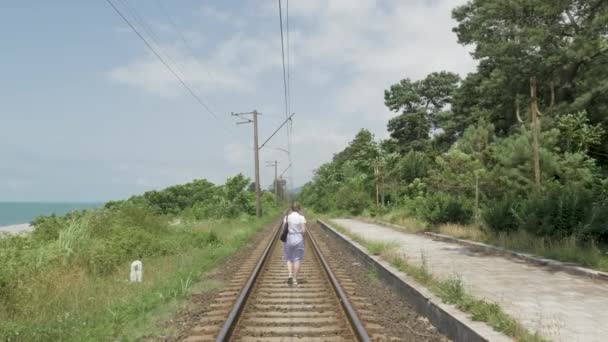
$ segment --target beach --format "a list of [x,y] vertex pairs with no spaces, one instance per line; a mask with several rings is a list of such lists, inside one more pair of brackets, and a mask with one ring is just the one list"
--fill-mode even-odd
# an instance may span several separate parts
[[19,234],[27,232],[32,230],[33,226],[27,223],[23,223],[25,224],[16,224],[12,225],[0,226],[0,233]]

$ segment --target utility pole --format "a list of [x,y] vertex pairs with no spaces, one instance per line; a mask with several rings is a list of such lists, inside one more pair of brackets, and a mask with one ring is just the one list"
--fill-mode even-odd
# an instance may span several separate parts
[[377,208],[380,204],[379,183],[380,175],[379,165],[378,160],[374,160],[374,171],[376,187],[376,202]]
[[261,200],[260,177],[259,161],[258,128],[258,113],[255,109],[253,112],[254,138],[254,143],[255,165],[255,171],[256,193],[256,215],[258,218],[261,217]]
[[[261,198],[260,177],[259,154],[259,150],[264,147],[285,124],[288,123],[295,114],[296,113],[291,114],[270,136],[268,139],[266,139],[260,146],[258,139],[258,115],[262,115],[256,111],[258,110],[253,110],[252,112],[238,113],[232,113],[232,116],[237,116],[244,121],[237,122],[237,124],[246,124],[253,123],[254,131],[254,148],[255,170],[255,179],[256,201],[256,213],[257,217],[261,217]],[[253,116],[253,119],[248,118],[249,114]]]
[[270,167],[274,167],[274,186],[275,196],[278,203],[279,201],[278,182],[278,161],[276,160],[274,161],[267,161],[267,166]]
[[[242,124],[246,124],[253,123],[254,133],[254,146],[255,172],[255,181],[256,203],[256,216],[261,218],[261,196],[260,179],[259,160],[258,125],[258,115],[261,115],[255,109],[254,111],[245,113],[232,113],[233,116],[237,116],[244,121],[238,122],[237,121],[237,125]],[[254,119],[249,119],[246,115],[252,115]]]
[[530,104],[532,127],[533,149],[533,159],[534,177],[536,189],[537,191],[540,190],[541,180],[540,170],[539,149],[539,130],[537,116],[537,96],[536,92],[537,88],[536,79],[535,77],[530,77],[530,83],[531,95]]
[[475,223],[478,224],[479,222],[480,217],[479,202],[479,170],[476,170],[475,173]]

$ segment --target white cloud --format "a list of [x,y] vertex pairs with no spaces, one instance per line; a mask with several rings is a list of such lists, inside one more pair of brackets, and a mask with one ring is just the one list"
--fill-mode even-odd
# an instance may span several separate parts
[[451,18],[451,8],[465,1],[438,0],[431,3],[427,1],[406,1],[378,2],[369,0],[361,1],[329,1],[315,0],[296,8],[295,15],[299,15],[303,20],[318,23],[311,28],[297,34],[303,39],[294,39],[294,50],[298,60],[307,67],[315,70],[308,74],[312,82],[318,82],[318,75],[323,74],[320,68],[347,69],[347,76],[336,82],[334,90],[338,97],[336,102],[339,109],[348,112],[367,111],[371,112],[386,111],[383,105],[382,90],[403,78],[419,79],[431,72],[446,69],[463,75],[472,70],[475,64],[464,48],[457,44],[455,35],[450,31],[455,24]]
[[230,15],[230,13],[225,12],[210,6],[204,6],[202,7],[201,8],[201,13],[204,17],[209,18],[222,23],[227,23],[233,20],[233,16]]
[[[296,183],[300,184],[310,177],[310,170],[316,168],[345,146],[360,128],[369,128],[380,138],[386,137],[386,122],[393,114],[384,106],[383,90],[404,78],[419,79],[433,71],[448,70],[464,75],[474,69],[475,64],[465,48],[459,45],[451,28],[456,24],[451,18],[451,10],[466,0],[356,0],[308,0],[290,2],[291,50],[294,109],[297,113],[293,145]],[[163,48],[183,67],[186,80],[213,99],[220,99],[235,111],[256,108],[274,114],[282,114],[281,92],[282,76],[276,2],[248,1],[247,6],[252,7],[245,13],[233,13],[208,7],[201,9],[202,16],[225,24],[216,40],[204,40],[205,46],[198,46],[205,53],[194,60],[178,42]],[[150,54],[114,68],[110,73],[111,79],[152,93],[171,98],[182,94],[175,80]],[[223,147],[226,169],[235,167],[250,169],[252,162],[251,149],[249,145],[228,141]],[[286,166],[285,156],[280,152],[264,149],[262,158],[282,160]],[[274,131],[274,120],[263,116],[261,135]],[[281,135],[270,143],[283,148]],[[271,171],[263,168],[263,179],[270,177]],[[202,30],[211,37],[215,33],[207,27]],[[263,19],[273,24],[260,25]],[[238,23],[230,22],[229,18],[237,19]],[[214,148],[222,145],[208,144]]]
[[[204,62],[188,55],[176,48],[171,58],[175,63],[169,62],[173,70],[196,92],[202,92],[215,94],[229,90],[236,92],[252,91],[255,87],[255,80],[258,73],[269,67],[265,61],[247,66],[234,67],[229,63],[239,56],[228,57],[238,43],[229,40],[225,45],[221,47],[218,54],[214,59]],[[115,68],[109,72],[109,79],[156,94],[166,97],[174,97],[180,94],[185,94],[185,90],[173,74],[154,56],[151,54],[146,57]]]
[[[156,51],[171,68],[197,93],[202,92],[207,95],[215,95],[228,92],[253,92],[259,84],[259,79],[264,72],[275,69],[281,66],[281,60],[280,55],[267,53],[281,48],[278,40],[270,40],[263,37],[249,36],[238,31],[233,34],[224,38],[217,46],[209,45],[204,47],[207,53],[201,56],[193,56],[190,50],[186,47],[178,36],[173,36],[169,43],[161,45],[153,45]],[[149,52],[145,55],[122,65],[117,66],[108,72],[109,79],[165,97],[172,98],[180,94],[187,94],[176,78],[153,53]],[[225,15],[231,15],[220,11],[207,9],[207,15],[211,15],[218,19]],[[203,36],[198,37],[194,32],[188,31],[188,41],[203,42]],[[163,25],[155,25],[163,30]]]
[[251,163],[252,155],[252,150],[251,146],[248,146],[244,144],[238,143],[230,143],[223,147],[225,159],[232,164],[239,166],[247,165]]

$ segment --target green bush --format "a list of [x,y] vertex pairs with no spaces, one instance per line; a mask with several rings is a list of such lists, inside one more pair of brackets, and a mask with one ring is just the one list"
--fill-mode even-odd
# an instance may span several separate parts
[[424,153],[412,150],[403,156],[397,164],[395,172],[397,173],[401,180],[407,183],[411,183],[416,179],[425,177],[430,169],[432,162],[428,156]]
[[451,223],[456,223],[467,224],[472,218],[474,212],[469,200],[463,197],[446,193],[438,192],[428,194],[421,200],[418,210],[418,216],[432,224]]
[[524,200],[515,212],[515,215],[521,228],[528,232],[538,236],[545,236],[560,239],[579,234],[589,225],[593,225],[597,224],[596,219],[593,214],[594,198],[591,191],[583,189],[569,189],[559,186],[551,186],[544,192],[533,193],[528,199]]
[[597,242],[604,246],[608,245],[608,206],[604,203],[598,203],[590,209],[589,216],[589,222],[581,227],[577,233],[579,240],[592,243]]
[[[109,202],[105,205],[105,209],[121,209],[125,207],[143,207],[151,209],[155,213],[168,216],[184,215],[186,219],[195,220],[201,220],[211,218],[234,218],[241,214],[255,215],[255,194],[246,190],[251,181],[241,174],[228,178],[224,185],[217,186],[205,180],[197,180],[181,185],[172,186],[160,191],[150,191],[138,196],[134,196],[125,201],[115,201]],[[276,207],[276,202],[271,194],[264,192],[262,200],[264,207],[271,208]]]
[[483,209],[481,215],[486,227],[495,232],[511,232],[518,229],[519,223],[514,212],[516,203],[517,203],[515,199],[511,197],[504,198],[489,202]]
[[37,239],[43,241],[49,241],[56,240],[59,236],[59,231],[63,226],[64,220],[60,218],[53,214],[49,216],[39,216],[31,223],[35,226],[35,230],[33,232],[33,236]]
[[387,207],[381,206],[372,205],[374,206],[369,207],[368,212],[369,210],[369,216],[374,217],[381,216],[386,214],[391,210]]
[[113,248],[112,244],[104,241],[96,241],[90,244],[88,248],[83,253],[80,260],[88,271],[93,274],[108,274],[114,271],[121,261],[121,256]]
[[353,215],[358,215],[362,213],[369,203],[369,198],[368,194],[362,191],[349,188],[350,187],[342,187],[338,192],[336,196],[336,208],[347,211]]

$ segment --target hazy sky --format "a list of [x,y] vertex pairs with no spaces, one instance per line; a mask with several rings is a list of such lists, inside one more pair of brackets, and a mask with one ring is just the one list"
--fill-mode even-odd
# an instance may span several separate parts
[[[264,114],[260,118],[260,140],[266,138],[284,118],[279,22],[277,0],[208,1],[182,0],[127,0],[154,33],[161,48],[186,80],[220,119],[215,119],[188,94],[104,0],[88,1],[65,0],[0,2],[0,181],[0,200],[34,201],[41,200],[96,201],[123,198],[136,193],[202,177],[218,183],[237,173],[253,175],[252,126],[236,126],[230,112],[257,110]],[[311,178],[311,172],[344,146],[361,127],[370,129],[380,138],[386,137],[386,121],[393,115],[383,106],[383,90],[404,77],[418,79],[433,71],[448,70],[464,75],[476,66],[465,48],[457,44],[450,11],[465,0],[290,0],[292,111],[296,113],[293,129],[294,184],[301,185]],[[286,154],[269,148],[261,152],[261,162],[278,159],[281,169],[287,166]],[[159,6],[159,1],[173,19],[195,53],[191,53]],[[273,169],[263,166],[261,183],[264,188],[272,182]],[[286,140],[284,131],[268,145],[285,148]],[[113,0],[132,19],[122,0]]]

